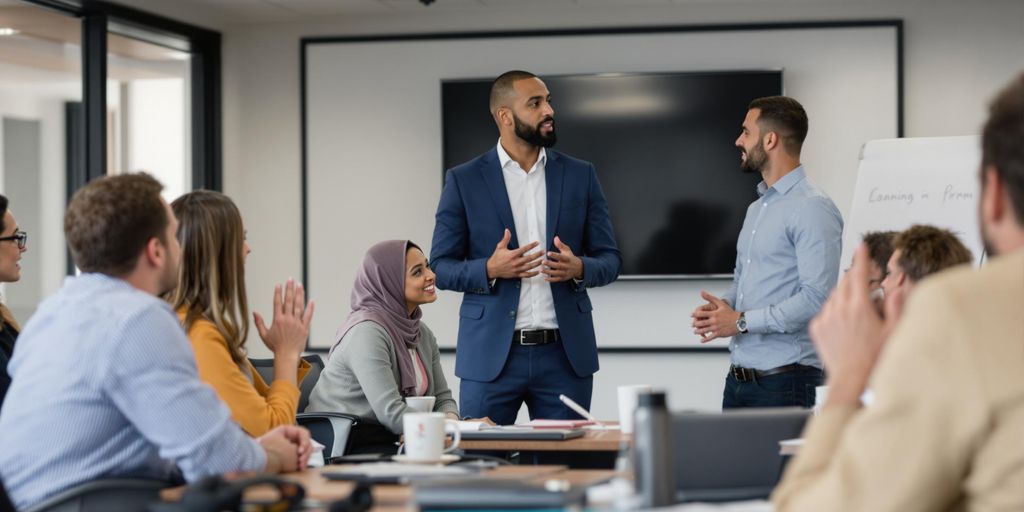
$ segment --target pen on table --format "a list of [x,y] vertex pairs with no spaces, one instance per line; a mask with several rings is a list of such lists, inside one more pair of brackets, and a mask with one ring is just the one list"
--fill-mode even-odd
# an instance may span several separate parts
[[604,425],[601,421],[597,420],[593,415],[577,403],[562,393],[559,398],[565,405],[585,418],[595,423],[595,424],[603,427]]

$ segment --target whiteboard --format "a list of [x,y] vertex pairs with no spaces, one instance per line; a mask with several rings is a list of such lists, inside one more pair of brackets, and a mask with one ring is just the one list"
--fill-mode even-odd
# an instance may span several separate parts
[[[375,40],[304,39],[304,127],[306,244],[310,296],[317,301],[310,347],[327,347],[349,311],[349,297],[354,275],[367,248],[381,239],[411,239],[429,252],[441,182],[437,178],[442,166],[441,81],[495,76],[508,69],[526,69],[540,75],[615,72],[662,72],[764,69],[783,69],[785,93],[800,100],[810,116],[810,131],[801,156],[809,177],[843,209],[850,204],[860,148],[865,141],[899,136],[899,31],[894,25],[758,29],[663,30],[640,33],[608,33],[434,37]],[[599,348],[662,349],[726,346],[728,339],[702,345],[690,327],[689,313],[702,303],[698,292],[725,293],[731,281],[621,281],[590,291]],[[436,303],[424,307],[424,320],[436,334],[440,347],[455,347],[461,294],[441,290]],[[680,152],[698,140],[680,140]],[[740,172],[738,166],[721,172]],[[743,119],[736,119],[737,133]]]
[[984,252],[978,224],[978,203],[980,191],[978,172],[981,155],[979,138],[974,136],[874,140],[866,143],[862,150],[853,200],[844,232],[841,268],[849,268],[854,251],[864,233],[870,231],[903,230],[914,224],[928,224],[952,230],[971,251],[976,265],[980,265]]

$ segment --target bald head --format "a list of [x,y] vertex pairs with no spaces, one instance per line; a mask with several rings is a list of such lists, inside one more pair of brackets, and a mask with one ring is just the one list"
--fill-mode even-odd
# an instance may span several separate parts
[[513,70],[504,73],[497,77],[492,84],[489,103],[489,109],[493,116],[498,108],[510,106],[515,98],[516,92],[514,88],[514,83],[520,80],[532,78],[537,78],[537,76],[527,71]]

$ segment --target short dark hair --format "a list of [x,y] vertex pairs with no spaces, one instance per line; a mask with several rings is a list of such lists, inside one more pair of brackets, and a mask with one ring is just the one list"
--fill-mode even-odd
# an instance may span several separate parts
[[5,222],[5,218],[8,208],[9,204],[8,200],[4,195],[0,195],[0,234],[6,229]]
[[141,252],[153,237],[167,243],[165,234],[169,221],[166,209],[160,195],[163,187],[156,179],[145,173],[133,173],[99,178],[89,183],[76,192],[68,206],[64,220],[65,235],[76,265],[84,272],[97,272],[113,276],[122,276],[134,269]]
[[894,250],[893,243],[895,238],[898,233],[895,231],[876,231],[865,233],[862,238],[867,247],[870,259],[885,273],[887,264]]
[[808,117],[802,105],[794,99],[784,96],[772,96],[754,99],[748,106],[748,110],[759,109],[758,125],[766,131],[774,131],[779,135],[787,152],[792,155],[799,155],[804,141],[808,132]]
[[1024,226],[1024,143],[1024,74],[1020,74],[995,97],[989,108],[989,117],[984,126],[982,134],[982,170],[989,167],[993,168],[1005,186],[1018,223]]
[[526,71],[518,70],[512,70],[504,73],[497,77],[492,84],[490,92],[489,108],[492,116],[497,109],[505,104],[510,96],[514,93],[513,83],[522,79],[537,78],[535,74]]
[[970,262],[973,255],[952,231],[945,229],[927,225],[915,225],[897,234],[893,242],[894,250],[901,250],[901,255],[897,263],[902,271],[907,274],[912,281],[917,282],[927,276],[953,266]]

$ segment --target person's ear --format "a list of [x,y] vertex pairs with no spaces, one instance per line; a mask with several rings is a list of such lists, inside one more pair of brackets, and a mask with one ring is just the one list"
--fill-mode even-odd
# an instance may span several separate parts
[[762,144],[766,152],[774,149],[777,145],[778,141],[778,135],[773,131],[767,131],[763,137]]
[[984,172],[984,188],[982,196],[982,210],[983,220],[993,224],[998,223],[1006,214],[1007,207],[1003,184],[996,171],[992,166],[987,166]]
[[148,264],[153,267],[159,267],[164,261],[166,250],[163,243],[156,236],[147,242],[145,249],[145,257]]

